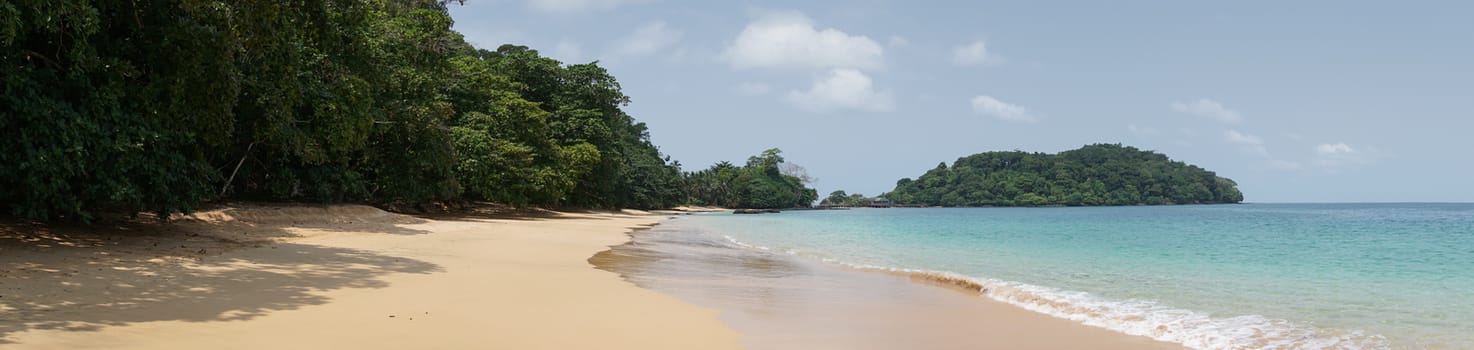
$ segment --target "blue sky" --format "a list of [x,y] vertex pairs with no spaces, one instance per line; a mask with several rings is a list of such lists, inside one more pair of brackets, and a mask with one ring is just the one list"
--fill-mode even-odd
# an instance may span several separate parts
[[890,190],[897,179],[917,176],[937,163],[988,150],[1061,151],[1092,143],[1121,143],[1157,151],[1237,180],[1250,202],[1386,201],[1474,201],[1474,2],[1268,1],[1049,1],[947,2],[887,1],[472,0],[451,9],[458,30],[476,45],[490,49],[504,43],[527,45],[568,64],[599,61],[616,75],[633,102],[626,110],[650,126],[654,142],[691,171],[721,160],[740,162],[766,148],[780,147],[789,161],[806,167],[822,194],[837,189],[873,195]]

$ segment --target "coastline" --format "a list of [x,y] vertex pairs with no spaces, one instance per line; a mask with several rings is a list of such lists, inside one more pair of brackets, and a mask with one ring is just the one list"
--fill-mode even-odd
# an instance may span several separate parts
[[207,210],[166,225],[137,223],[108,228],[69,228],[14,222],[0,227],[0,348],[52,349],[335,348],[492,348],[737,349],[737,334],[717,319],[717,312],[630,284],[614,274],[590,268],[587,257],[630,240],[629,231],[654,224],[664,217],[598,213],[547,213],[535,216],[422,218],[389,213],[367,206],[261,206]]
[[598,268],[616,272],[637,285],[670,294],[697,305],[722,310],[721,319],[742,334],[741,343],[751,349],[908,349],[913,348],[944,349],[998,348],[1021,349],[1184,349],[1182,345],[1098,328],[984,297],[978,284],[937,274],[859,268],[811,260],[704,236],[711,236],[664,225],[635,233],[632,242],[617,246],[590,259]]

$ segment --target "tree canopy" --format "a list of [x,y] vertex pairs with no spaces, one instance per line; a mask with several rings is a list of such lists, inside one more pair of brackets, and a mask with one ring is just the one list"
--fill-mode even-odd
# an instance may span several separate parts
[[898,181],[894,190],[881,196],[899,205],[956,206],[1128,205],[1151,204],[1239,203],[1244,199],[1235,182],[1199,167],[1172,160],[1165,155],[1118,144],[1095,144],[1057,154],[1029,153],[1020,151],[980,153],[960,158],[949,167],[945,162],[915,179],[906,178]]
[[842,190],[837,190],[830,193],[827,197],[822,200],[820,204],[824,206],[845,207],[855,207],[871,205],[874,199],[859,193],[850,194]]
[[780,149],[767,149],[762,154],[750,157],[744,166],[738,167],[729,162],[720,162],[707,169],[685,173],[685,181],[690,204],[719,206],[731,208],[745,208],[778,209],[811,206],[818,198],[817,190],[806,187],[808,180],[799,166],[785,162]]
[[416,0],[229,1],[217,0],[93,0],[61,1],[17,0],[0,4],[0,136],[0,206],[26,218],[87,218],[102,208],[162,213],[188,212],[202,201],[231,198],[266,200],[405,202],[475,199],[523,205],[656,208],[677,205],[686,199],[680,168],[650,143],[647,128],[622,110],[629,101],[614,77],[596,63],[566,65],[523,46],[503,46],[492,52],[472,47],[452,29],[446,1]]

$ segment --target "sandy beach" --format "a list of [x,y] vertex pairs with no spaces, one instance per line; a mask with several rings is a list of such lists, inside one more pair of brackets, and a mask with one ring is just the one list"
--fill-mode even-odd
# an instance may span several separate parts
[[135,224],[106,229],[41,227],[23,224],[6,225],[0,237],[0,348],[31,349],[473,349],[559,349],[582,348],[643,349],[737,349],[737,335],[717,320],[717,313],[624,282],[615,274],[594,269],[585,261],[591,255],[626,241],[628,230],[656,223],[662,217],[603,214],[551,214],[520,218],[430,220],[389,213],[365,206],[328,207],[246,207],[203,212],[170,225]]
[[598,269],[589,262],[641,264],[606,252],[612,246],[629,247],[630,231],[649,227],[668,217],[655,213],[535,213],[519,215],[444,215],[425,218],[394,214],[364,206],[241,206],[205,211],[167,225],[141,221],[85,227],[12,222],[0,227],[0,349],[255,349],[259,348],[446,349],[611,349],[958,348],[978,346],[1017,348],[1171,348],[1168,344],[1108,332],[890,275],[792,265],[786,262],[744,262],[742,268],[821,276],[817,279],[788,279],[764,286],[727,268],[700,272],[705,280],[766,289],[737,307],[712,301],[711,294],[735,289],[706,286],[708,294],[674,293]]

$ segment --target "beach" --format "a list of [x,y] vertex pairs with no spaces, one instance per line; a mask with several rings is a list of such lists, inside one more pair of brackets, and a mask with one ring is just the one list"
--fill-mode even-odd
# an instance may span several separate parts
[[[390,213],[367,206],[283,206],[245,205],[205,211],[164,224],[141,221],[88,226],[47,225],[19,222],[4,225],[0,261],[0,348],[40,349],[469,348],[506,349],[608,348],[615,349],[967,348],[981,346],[1042,349],[1086,347],[1104,349],[1175,348],[1171,344],[1120,334],[1032,312],[905,276],[786,261],[723,260],[715,253],[705,262],[660,272],[668,277],[691,273],[712,284],[674,291],[610,267],[617,264],[663,269],[617,253],[642,244],[642,233],[629,234],[675,217],[646,212],[584,213],[459,214],[418,217]],[[768,291],[744,295],[741,305],[716,303],[708,296],[731,292],[736,285]],[[750,284],[766,272],[800,277]]]
[[657,223],[663,217],[593,213],[552,213],[527,217],[426,219],[389,213],[367,206],[301,207],[237,207],[204,212],[169,225],[138,224],[111,228],[80,227],[58,228],[18,224],[6,226],[0,250],[0,349],[292,349],[315,348],[380,349],[552,349],[587,348],[638,349],[736,349],[737,334],[717,320],[717,312],[628,284],[616,275],[589,267],[587,257],[627,240],[629,230]]

